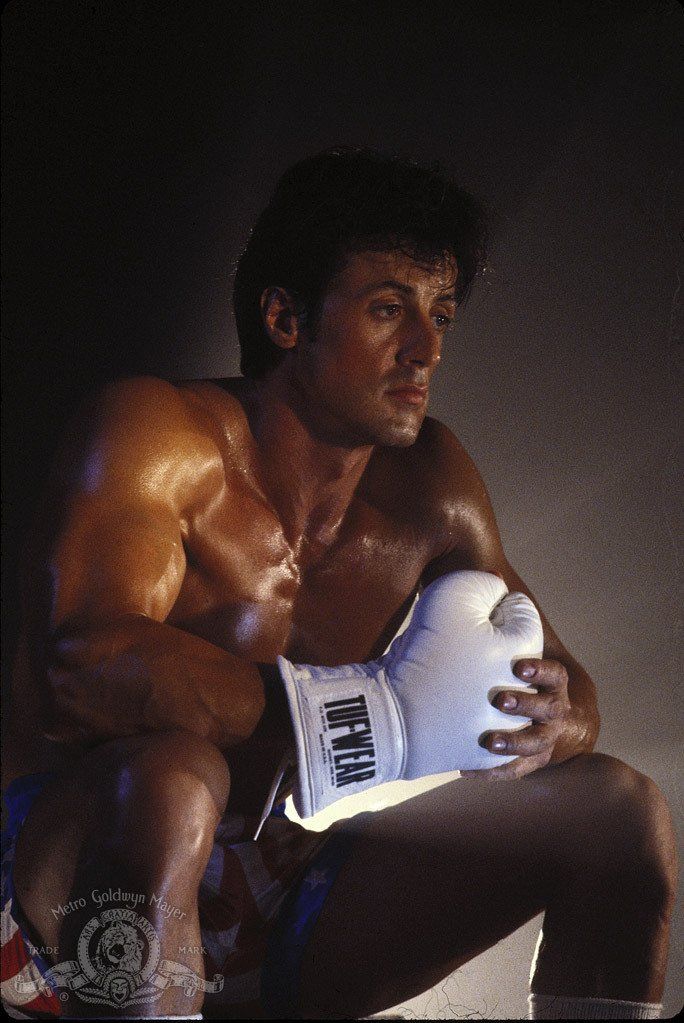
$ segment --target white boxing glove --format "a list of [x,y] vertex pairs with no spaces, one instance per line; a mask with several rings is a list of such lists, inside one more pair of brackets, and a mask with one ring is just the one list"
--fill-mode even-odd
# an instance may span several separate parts
[[484,769],[509,762],[515,757],[495,755],[478,745],[478,738],[487,730],[523,728],[530,719],[504,714],[489,703],[500,688],[532,689],[512,674],[512,665],[521,658],[542,656],[543,628],[535,605],[523,593],[509,593],[500,577],[479,571],[461,571],[442,576],[427,587],[417,601],[410,624],[378,661],[334,667],[296,665],[281,656],[277,660],[288,698],[297,749],[298,779],[293,795],[295,808],[302,819],[313,815],[336,800],[386,782],[458,770]]

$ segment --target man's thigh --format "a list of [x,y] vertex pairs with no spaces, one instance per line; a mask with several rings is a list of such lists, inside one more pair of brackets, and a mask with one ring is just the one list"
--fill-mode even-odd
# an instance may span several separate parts
[[300,983],[300,1012],[313,1015],[364,1016],[417,995],[536,915],[547,905],[550,892],[567,883],[575,870],[582,871],[590,843],[592,858],[609,860],[613,841],[619,841],[619,786],[623,765],[606,757],[588,755],[514,781],[487,782],[477,779],[457,780],[402,803],[368,816],[330,892],[303,956]]

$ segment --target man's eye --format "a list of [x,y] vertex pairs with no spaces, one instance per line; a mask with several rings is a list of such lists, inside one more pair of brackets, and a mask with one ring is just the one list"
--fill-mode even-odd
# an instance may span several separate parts
[[436,323],[439,328],[443,329],[447,329],[451,325],[453,321],[451,317],[441,314],[437,314],[434,318]]
[[376,307],[375,311],[385,318],[392,318],[396,316],[402,308],[398,303],[389,303]]

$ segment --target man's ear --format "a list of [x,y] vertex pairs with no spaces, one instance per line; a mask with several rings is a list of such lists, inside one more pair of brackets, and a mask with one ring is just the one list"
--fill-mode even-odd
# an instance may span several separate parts
[[260,305],[264,327],[271,341],[282,349],[294,348],[300,338],[300,334],[304,321],[301,306],[285,289],[278,287],[269,287],[261,294]]

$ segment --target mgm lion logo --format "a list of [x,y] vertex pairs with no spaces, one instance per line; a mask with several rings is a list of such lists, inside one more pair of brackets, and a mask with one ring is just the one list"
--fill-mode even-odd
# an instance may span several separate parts
[[40,981],[16,982],[18,988],[32,986],[44,991],[61,987],[71,989],[85,1002],[125,1007],[156,1000],[168,986],[182,986],[189,998],[199,990],[214,993],[223,989],[224,978],[217,974],[212,982],[207,982],[182,964],[161,959],[160,941],[154,928],[147,919],[130,909],[108,909],[89,920],[81,933],[77,948],[78,961],[64,962],[50,969]]
[[108,923],[98,940],[97,949],[92,961],[100,976],[121,972],[141,979],[145,943],[139,936],[137,926],[120,921]]
[[128,909],[104,911],[99,918],[93,917],[81,933],[77,951],[79,965],[93,987],[79,987],[78,994],[87,1001],[99,1001],[103,996],[105,1002],[119,1006],[130,1005],[149,1000],[149,995],[159,995],[162,990],[147,983],[154,978],[160,958],[160,943],[155,930],[145,918]]

